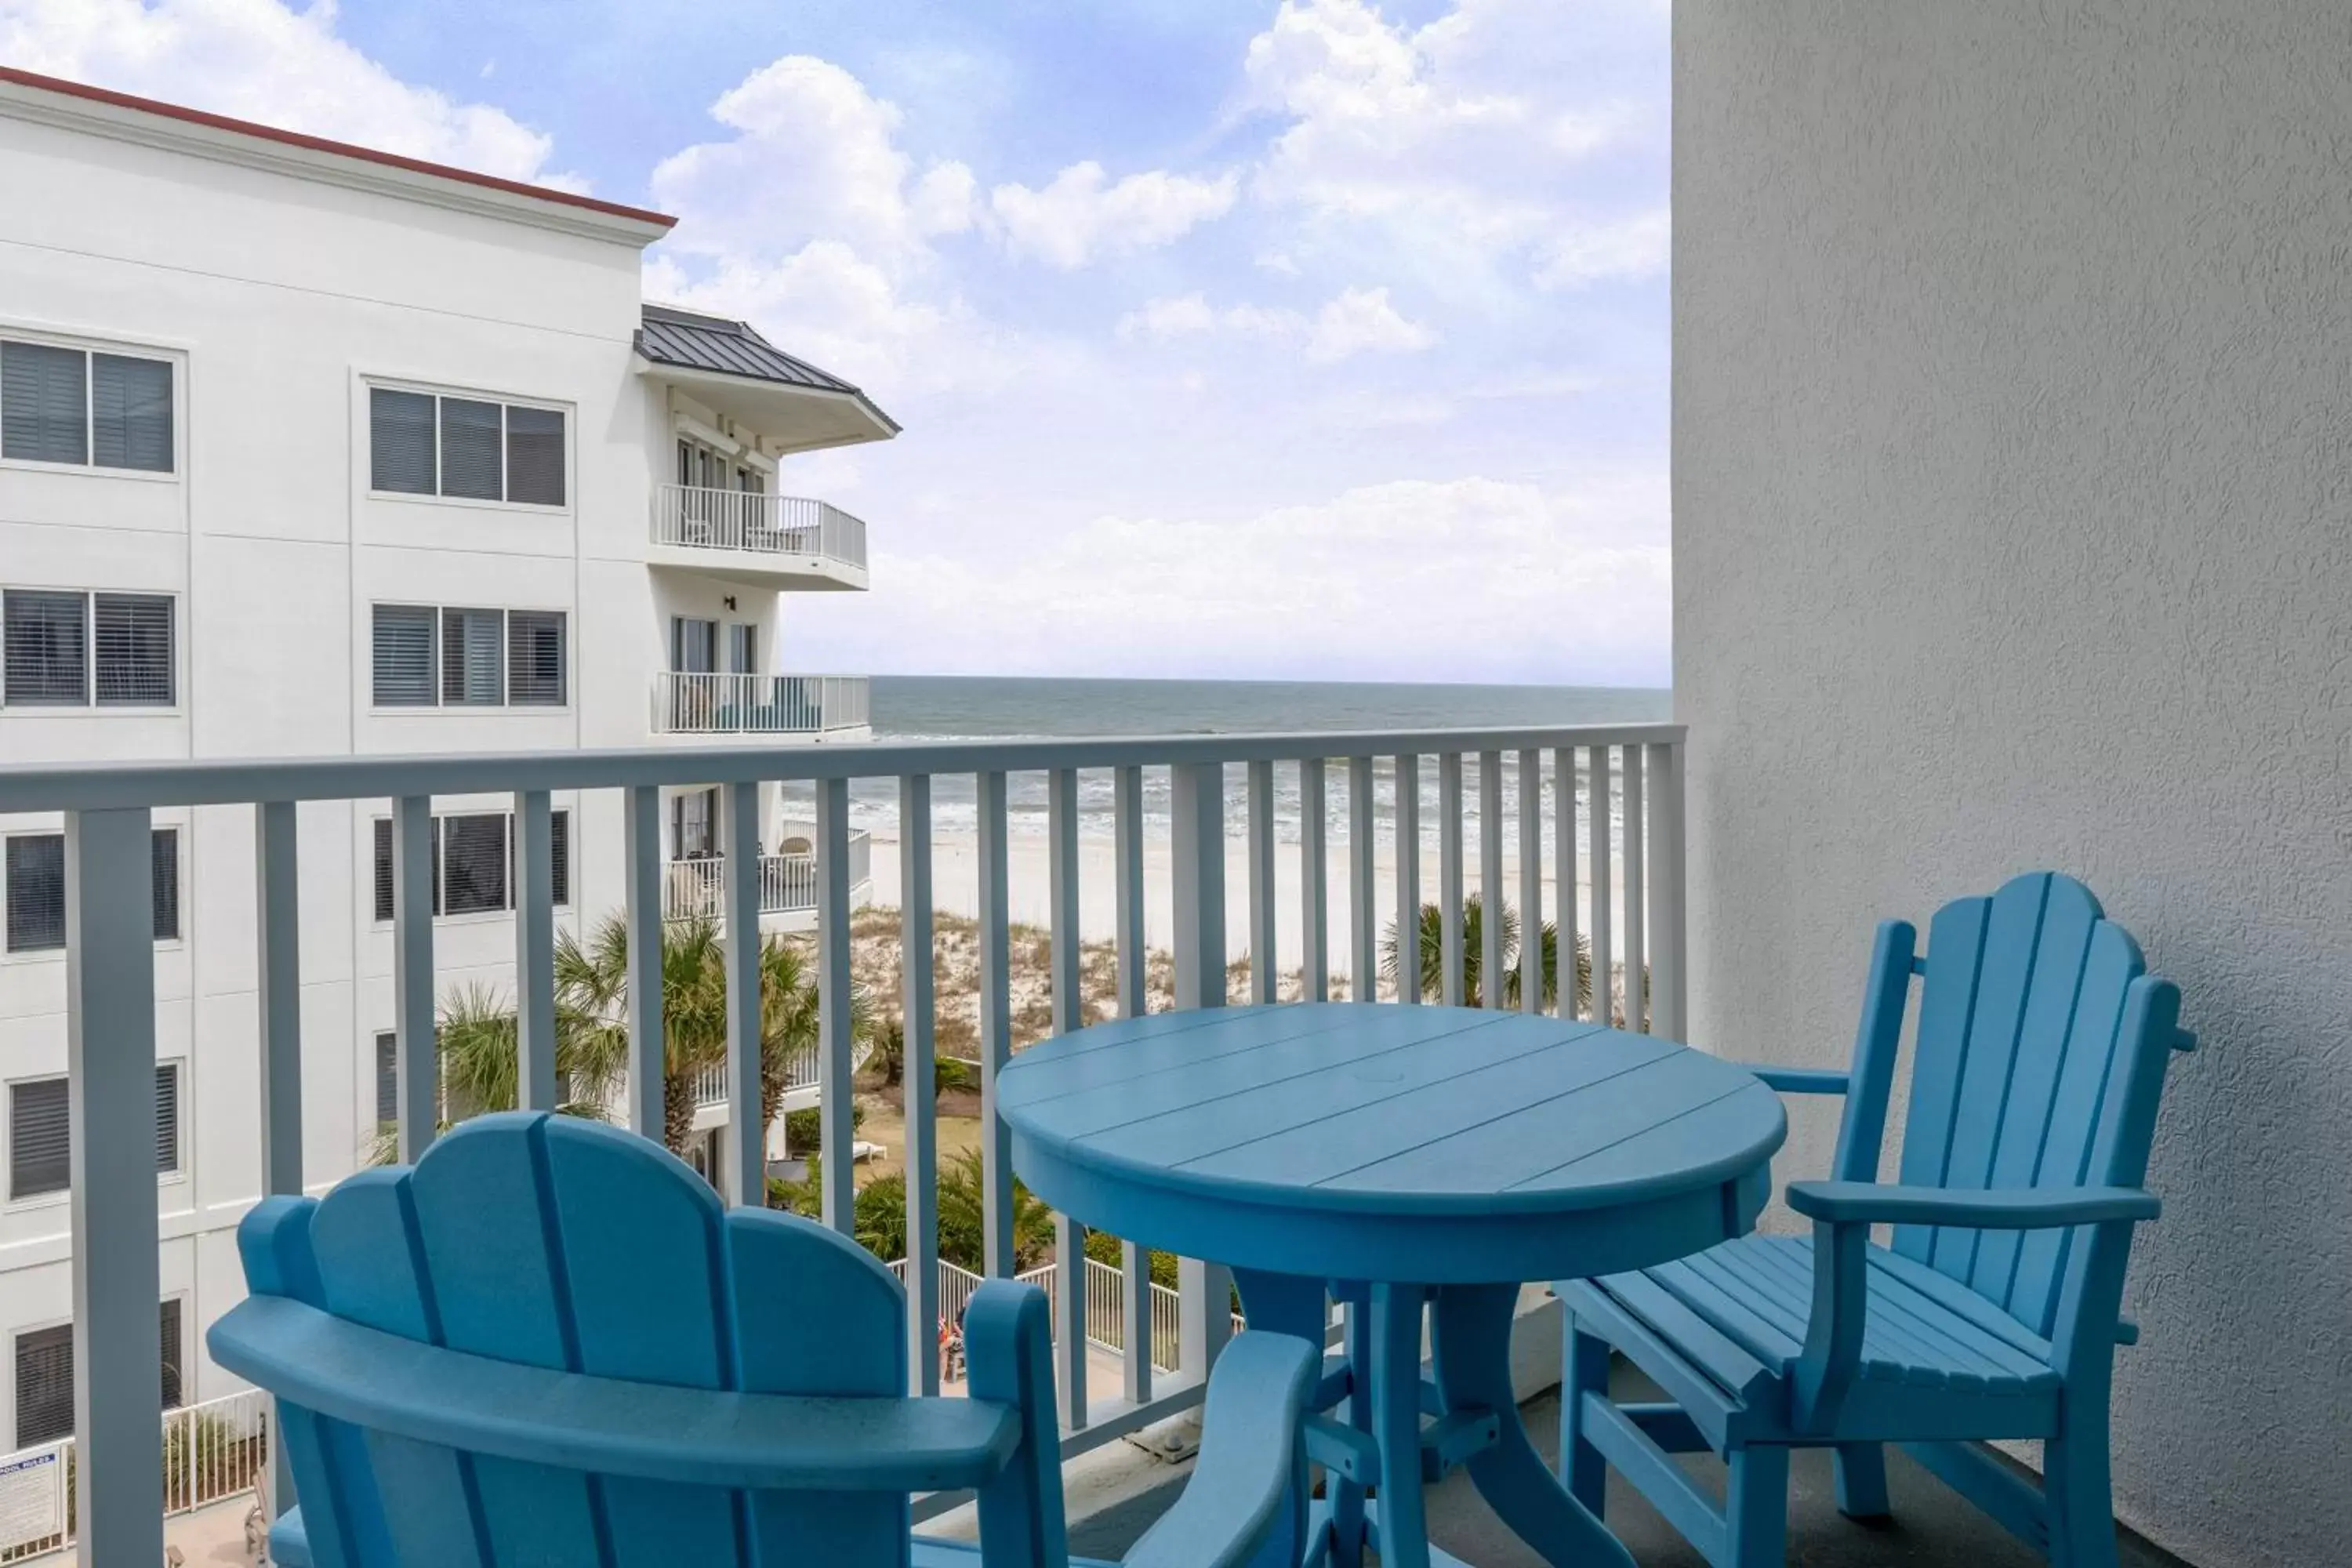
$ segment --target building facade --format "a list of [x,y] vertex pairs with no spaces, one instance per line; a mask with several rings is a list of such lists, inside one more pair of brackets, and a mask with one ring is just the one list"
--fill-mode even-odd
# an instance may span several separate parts
[[[824,503],[790,498],[793,455],[897,432],[859,390],[786,355],[741,324],[644,304],[640,254],[670,226],[661,215],[460,174],[39,79],[0,71],[0,760],[27,762],[620,747],[746,734],[820,743],[867,736],[863,681],[778,670],[786,594],[866,587],[864,523]],[[199,807],[156,826],[157,1161],[168,1400],[217,1393],[200,1331],[243,1292],[232,1230],[258,1193],[252,811]],[[71,1426],[62,822],[0,816],[0,1451],[55,1439]],[[391,1095],[390,803],[301,810],[305,1181],[329,1184],[366,1158]],[[510,799],[436,800],[436,948],[443,986],[512,987]],[[619,802],[557,800],[559,917],[576,928],[621,901]],[[715,910],[716,795],[687,790],[667,804],[671,903],[680,916]],[[795,828],[765,807],[762,905],[787,925],[814,904],[814,879],[796,871]]]

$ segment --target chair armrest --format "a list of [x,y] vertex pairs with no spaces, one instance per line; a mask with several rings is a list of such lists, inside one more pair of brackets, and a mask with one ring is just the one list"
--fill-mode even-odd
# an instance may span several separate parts
[[291,1299],[255,1295],[232,1309],[208,1331],[207,1345],[216,1363],[289,1403],[333,1419],[430,1444],[574,1470],[703,1486],[751,1489],[939,1490],[977,1486],[1002,1472],[1019,1443],[1018,1413],[987,1400],[809,1397],[693,1389],[572,1373],[516,1364],[413,1342],[337,1318]]
[[1307,1470],[1301,1423],[1321,1365],[1321,1355],[1308,1342],[1283,1333],[1244,1331],[1231,1342],[1214,1365],[1206,1393],[1202,1436],[1196,1468],[1179,1500],[1135,1543],[1122,1568],[1240,1568],[1255,1560],[1289,1511],[1291,1542],[1304,1542]]
[[1799,1068],[1733,1061],[1729,1064],[1749,1073],[1778,1092],[1797,1094],[1843,1095],[1850,1090],[1850,1074],[1843,1070]]
[[2159,1199],[2141,1190],[2119,1188],[1994,1189],[1975,1191],[1846,1182],[1801,1181],[1790,1184],[1785,1194],[1790,1208],[1817,1221],[1833,1225],[1913,1224],[1999,1230],[2030,1230],[2114,1222],[2154,1220],[2160,1211]]

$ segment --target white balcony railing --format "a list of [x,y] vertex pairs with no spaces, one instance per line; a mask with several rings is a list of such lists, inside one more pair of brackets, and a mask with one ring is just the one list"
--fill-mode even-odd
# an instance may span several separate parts
[[[880,1002],[903,1017],[908,1304],[911,1392],[935,1392],[942,1291],[938,1247],[933,777],[977,777],[971,820],[982,866],[1010,863],[1009,772],[1045,774],[1053,910],[1079,911],[1081,770],[1108,774],[1115,835],[1112,1006],[1128,1016],[1145,1010],[1147,971],[1171,973],[1178,1009],[1225,1004],[1232,953],[1246,949],[1239,989],[1252,1002],[1274,1002],[1282,954],[1300,954],[1283,991],[1320,1000],[1341,974],[1358,997],[1375,996],[1382,930],[1424,908],[1423,858],[1434,839],[1441,937],[1433,984],[1444,999],[1504,1005],[1503,984],[1465,989],[1465,893],[1472,885],[1511,899],[1527,930],[1556,919],[1561,956],[1590,943],[1591,995],[1547,996],[1536,942],[1522,944],[1518,1005],[1679,1036],[1685,1014],[1682,728],[1634,726],[782,747],[359,757],[321,760],[0,765],[0,814],[62,813],[68,893],[64,992],[78,1144],[69,1217],[79,1410],[76,1463],[82,1562],[149,1564],[162,1559],[163,1458],[157,1440],[159,1233],[152,1149],[157,1023],[151,839],[155,812],[198,809],[254,843],[260,1166],[266,1191],[290,1194],[345,1172],[304,1170],[302,902],[326,897],[343,867],[323,863],[306,890],[296,823],[299,803],[391,799],[400,1154],[412,1160],[436,1137],[435,797],[508,794],[516,803],[520,1103],[557,1105],[554,1040],[551,792],[613,791],[639,895],[623,900],[631,963],[627,1121],[650,1138],[665,1128],[662,987],[664,789],[715,786],[728,793],[722,821],[751,825],[771,784],[813,786],[817,911],[811,959],[824,1001],[815,1055],[825,1221],[848,1233],[855,1221],[850,780],[896,781],[904,991]],[[1093,1320],[1113,1307],[1079,1264],[1080,1226],[1058,1225],[1051,1291],[1061,1325],[1055,1379],[1069,1456],[1195,1405],[1231,1329],[1229,1273],[1211,1261],[1181,1259],[1173,1336],[1166,1336],[1140,1250],[1123,1248],[1116,1331]],[[1011,994],[1013,941],[1006,879],[980,878],[974,956],[982,996]],[[1013,1185],[999,1140],[982,1139],[985,1274],[1014,1274]],[[759,1117],[761,1013],[730,1008],[730,1121],[748,1127]],[[1086,971],[1075,920],[1049,932],[1053,1027],[1074,1026]],[[765,1196],[763,1141],[730,1139],[717,1178],[730,1199]],[[978,1020],[983,1094],[1012,1052],[1012,1009],[982,1006]],[[1122,1388],[1087,1393],[1087,1342],[1153,1345],[1123,1360]],[[1145,855],[1144,774],[1166,769],[1166,784],[1165,855]],[[761,858],[746,854],[720,872],[728,908],[757,908]],[[1245,931],[1228,931],[1225,868],[1233,852],[1247,866]],[[1170,899],[1170,951],[1147,965],[1145,909]],[[1481,922],[1481,977],[1504,972],[1502,921]],[[757,985],[756,949],[728,944],[729,988]],[[1405,988],[1423,989],[1419,943],[1404,943]],[[1237,763],[1247,789],[1231,804],[1224,776]],[[1174,1338],[1173,1373],[1161,1375],[1161,1339]]]
[[656,733],[823,735],[864,728],[870,724],[870,682],[866,677],[664,672],[655,677],[653,725]]
[[[719,857],[672,860],[666,866],[663,891],[665,918],[675,921],[723,919],[725,902],[725,859]],[[760,910],[762,915],[814,913],[817,907],[819,867],[814,853],[766,855],[760,859],[759,885]],[[870,837],[863,830],[851,833],[848,847],[851,896],[855,902],[864,902],[870,891]]]
[[656,487],[653,507],[653,541],[656,545],[814,559],[865,571],[868,563],[864,521],[821,500],[722,489],[664,484]]
[[[162,1516],[169,1520],[253,1491],[269,1461],[270,1398],[258,1389],[247,1389],[220,1398],[163,1411],[161,1419],[164,1491]],[[75,1543],[78,1534],[68,1492],[76,1465],[75,1441],[71,1436],[0,1457],[0,1476],[7,1477],[8,1508],[0,1511],[0,1564],[14,1564],[45,1558]]]

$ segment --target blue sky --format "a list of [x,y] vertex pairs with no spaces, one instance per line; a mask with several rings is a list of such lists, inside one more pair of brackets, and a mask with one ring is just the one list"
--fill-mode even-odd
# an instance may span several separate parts
[[647,296],[749,317],[780,344],[863,384],[907,428],[896,442],[788,463],[784,488],[833,500],[868,520],[875,591],[792,600],[781,656],[790,667],[863,671],[1665,683],[1667,677],[1667,0],[454,0],[292,7],[260,0],[0,0],[0,60],[488,171],[660,206],[682,221],[647,260]]

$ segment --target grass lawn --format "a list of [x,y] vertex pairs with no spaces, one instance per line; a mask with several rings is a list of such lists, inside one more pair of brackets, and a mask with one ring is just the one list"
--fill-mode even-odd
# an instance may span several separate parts
[[[895,1089],[860,1091],[857,1101],[865,1109],[865,1120],[857,1136],[864,1141],[881,1144],[888,1150],[887,1157],[863,1163],[857,1167],[859,1185],[885,1174],[903,1172],[906,1149],[906,1132],[901,1093]],[[978,1149],[982,1138],[978,1116],[950,1114],[943,1106],[934,1121],[940,1163],[960,1152]]]

